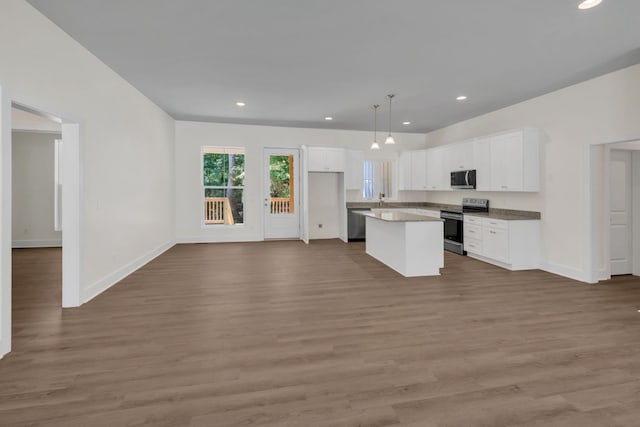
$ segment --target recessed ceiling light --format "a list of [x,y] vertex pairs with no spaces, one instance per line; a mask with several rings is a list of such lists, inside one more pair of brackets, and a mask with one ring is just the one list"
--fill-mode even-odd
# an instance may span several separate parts
[[579,4],[578,8],[582,10],[584,10],[592,8],[597,6],[603,1],[601,0],[584,0]]
[[461,95],[457,97],[456,100],[461,101],[463,101],[467,99],[467,96],[463,95]]
[[333,119],[334,118],[330,116],[326,116],[324,119],[327,121],[332,121]]
[[409,121],[405,121],[401,123],[404,125],[409,125],[412,123]]
[[246,104],[245,102],[239,101],[237,103],[236,101],[236,106],[240,107],[244,107]]

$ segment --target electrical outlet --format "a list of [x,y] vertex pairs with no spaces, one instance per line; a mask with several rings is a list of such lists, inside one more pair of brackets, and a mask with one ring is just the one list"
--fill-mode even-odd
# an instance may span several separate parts
[[318,224],[318,228],[323,228],[323,224]]

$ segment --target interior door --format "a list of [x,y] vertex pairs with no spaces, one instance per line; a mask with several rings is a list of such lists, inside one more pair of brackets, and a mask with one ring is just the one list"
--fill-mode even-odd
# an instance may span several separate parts
[[618,275],[631,274],[632,270],[631,205],[632,198],[631,193],[631,151],[612,150],[610,158],[610,250],[611,275]]
[[295,149],[267,148],[264,151],[264,163],[265,177],[263,181],[265,187],[263,191],[264,198],[263,202],[264,220],[264,239],[300,239],[300,209],[299,196],[300,190],[299,169],[299,150]]

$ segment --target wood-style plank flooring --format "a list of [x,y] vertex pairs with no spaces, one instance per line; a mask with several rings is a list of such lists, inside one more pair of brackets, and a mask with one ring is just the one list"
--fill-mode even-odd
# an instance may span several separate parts
[[466,426],[616,427],[640,425],[640,279],[626,276],[598,285],[586,285],[539,271],[511,272],[468,258],[447,254],[442,277],[405,279],[364,254],[363,243],[347,244],[335,240],[313,242],[309,247],[299,242],[276,242],[177,246],[81,308],[60,309],[60,250],[50,249],[14,250],[14,351],[0,361],[0,426],[8,426],[288,426]]

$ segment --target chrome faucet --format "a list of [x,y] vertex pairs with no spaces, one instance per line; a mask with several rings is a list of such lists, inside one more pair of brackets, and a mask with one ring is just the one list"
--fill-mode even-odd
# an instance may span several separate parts
[[378,203],[379,207],[382,207],[384,203],[384,200],[385,194],[380,192],[379,195],[378,199]]

